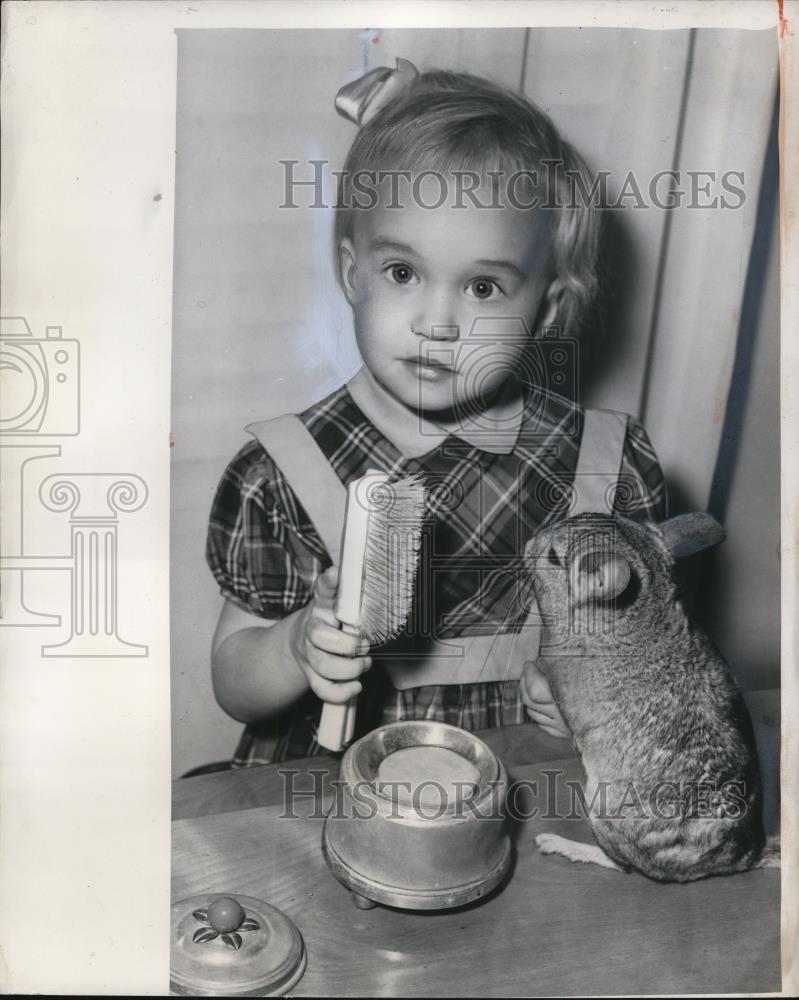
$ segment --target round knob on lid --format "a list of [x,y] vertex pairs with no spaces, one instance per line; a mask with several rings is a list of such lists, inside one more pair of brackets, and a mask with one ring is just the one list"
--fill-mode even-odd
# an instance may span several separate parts
[[228,894],[209,893],[191,897],[174,904],[171,910],[171,956],[170,985],[173,992],[182,995],[248,996],[280,996],[292,988],[303,974],[306,964],[306,954],[302,935],[294,924],[281,910],[253,897]]

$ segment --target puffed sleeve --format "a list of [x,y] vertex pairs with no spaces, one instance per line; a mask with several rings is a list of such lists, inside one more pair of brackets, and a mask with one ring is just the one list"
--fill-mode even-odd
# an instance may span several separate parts
[[206,560],[224,595],[240,607],[261,617],[277,620],[306,605],[311,598],[314,579],[331,562],[314,528],[280,471],[258,442],[251,442],[243,447],[226,468],[218,485],[210,513],[206,547]]
[[666,519],[668,506],[666,485],[662,471],[653,447],[643,426],[633,417],[629,416],[621,469],[614,504],[614,511],[632,519],[657,523]]

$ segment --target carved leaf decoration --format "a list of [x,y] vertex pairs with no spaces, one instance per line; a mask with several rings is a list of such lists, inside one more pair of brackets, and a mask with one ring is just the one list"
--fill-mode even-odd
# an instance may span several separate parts
[[215,939],[219,936],[218,932],[209,927],[205,928],[199,928],[194,933],[192,939],[195,943],[205,943]]
[[261,926],[254,918],[249,917],[246,918],[238,929],[240,931],[251,931],[256,930]]
[[204,924],[208,925],[208,913],[207,909],[199,909],[192,912],[195,919]]
[[231,933],[226,933],[222,935],[222,941],[228,946],[236,950],[240,949],[242,945],[242,938],[238,933],[235,932]]

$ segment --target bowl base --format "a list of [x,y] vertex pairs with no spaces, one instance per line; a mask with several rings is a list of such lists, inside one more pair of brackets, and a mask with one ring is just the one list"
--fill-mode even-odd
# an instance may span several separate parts
[[[384,884],[363,875],[355,870],[340,857],[326,836],[326,824],[322,847],[324,858],[331,871],[340,882],[354,894],[374,903],[405,909],[424,910],[439,910],[465,905],[485,896],[501,883],[509,870],[511,859],[511,842],[506,838],[503,852],[496,864],[475,880],[455,886],[431,889],[411,889]],[[366,908],[358,901],[359,908]]]

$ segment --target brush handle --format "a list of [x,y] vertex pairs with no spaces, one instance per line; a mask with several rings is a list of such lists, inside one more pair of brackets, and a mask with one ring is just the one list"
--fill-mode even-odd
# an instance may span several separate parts
[[[335,752],[342,750],[351,740],[354,733],[357,695],[344,704],[324,703],[318,728],[317,741],[320,746]],[[358,629],[352,626],[342,625],[342,630],[350,634],[358,634]]]
[[347,735],[350,728],[350,717],[352,717],[352,727],[354,731],[354,711],[356,699],[352,698],[348,703],[340,704],[324,703],[320,720],[317,738],[318,745],[335,752],[342,750],[346,745],[348,741]]
[[[347,489],[347,501],[340,559],[338,585],[334,612],[341,624],[342,631],[352,635],[360,635],[364,566],[371,510],[369,502],[369,490],[388,483],[389,475],[370,469],[363,477],[350,483]],[[357,696],[345,704],[324,703],[316,742],[327,749],[338,752],[351,741],[354,734]]]
[[[363,569],[369,522],[369,510],[366,504],[358,502],[357,491],[361,481],[357,480],[348,485],[345,521],[341,549],[338,584],[334,613],[341,623],[341,630],[351,635],[359,634],[360,612],[362,593]],[[352,737],[354,730],[356,697],[344,704],[324,703],[316,742],[330,751],[341,751]]]
[[341,751],[352,739],[354,732],[357,697],[353,697],[348,703],[340,704],[324,703],[319,726],[317,738],[319,745],[334,752]]

